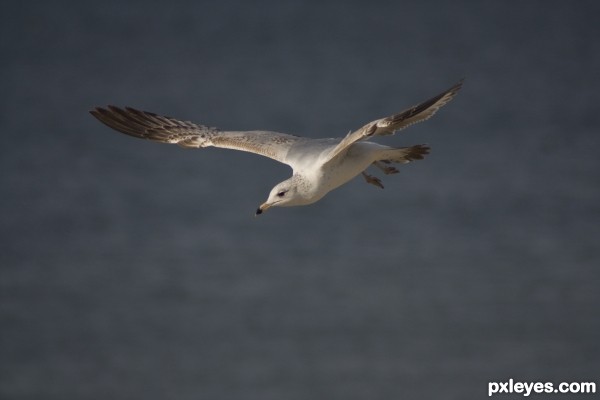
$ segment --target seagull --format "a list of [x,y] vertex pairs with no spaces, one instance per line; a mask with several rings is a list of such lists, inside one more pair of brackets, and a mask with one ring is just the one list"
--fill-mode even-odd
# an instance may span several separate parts
[[274,186],[265,202],[258,207],[255,216],[273,207],[303,206],[317,202],[329,192],[361,174],[366,182],[380,188],[384,187],[380,179],[365,172],[368,167],[373,165],[387,175],[399,172],[391,163],[403,164],[422,159],[431,150],[426,144],[395,148],[368,141],[370,137],[389,135],[416,123],[429,119],[443,106],[453,99],[463,84],[462,80],[436,96],[394,115],[372,121],[355,131],[350,131],[345,137],[316,139],[269,131],[226,131],[128,107],[122,108],[110,105],[105,108],[97,107],[90,111],[93,116],[112,129],[134,137],[160,142],[176,144],[185,148],[202,148],[211,146],[259,154],[290,166],[293,171],[292,177]]

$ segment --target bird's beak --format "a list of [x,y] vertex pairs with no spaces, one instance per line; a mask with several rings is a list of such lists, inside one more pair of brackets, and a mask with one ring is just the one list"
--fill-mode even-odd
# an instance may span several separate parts
[[270,204],[266,202],[262,204],[261,204],[256,211],[255,215],[259,215],[263,213],[265,211],[271,207],[271,204]]

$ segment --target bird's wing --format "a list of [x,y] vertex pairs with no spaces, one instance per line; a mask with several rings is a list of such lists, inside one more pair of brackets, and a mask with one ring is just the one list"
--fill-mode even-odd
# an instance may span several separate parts
[[354,143],[375,135],[390,135],[411,125],[428,119],[434,115],[440,108],[453,99],[462,86],[463,79],[449,89],[430,99],[396,114],[370,122],[354,132],[350,132],[331,152],[328,156],[328,160],[332,160],[337,156],[343,153]]
[[193,123],[134,109],[129,107],[123,108],[112,106],[105,108],[97,107],[89,112],[100,121],[111,128],[131,136],[160,142],[176,144],[188,148],[198,148],[211,146],[255,153],[286,164],[286,156],[291,146],[297,142],[304,139],[292,135],[267,131],[222,131],[216,128],[199,125]]

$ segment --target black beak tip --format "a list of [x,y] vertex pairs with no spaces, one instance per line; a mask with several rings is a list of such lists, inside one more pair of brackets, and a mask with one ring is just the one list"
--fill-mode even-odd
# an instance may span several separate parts
[[263,210],[260,208],[259,207],[256,211],[255,215],[259,215],[263,213]]

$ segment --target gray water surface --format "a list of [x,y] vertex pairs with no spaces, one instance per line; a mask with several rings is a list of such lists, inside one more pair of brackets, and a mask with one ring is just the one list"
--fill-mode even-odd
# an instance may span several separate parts
[[[6,2],[0,15],[0,128],[3,138],[0,148],[0,398],[9,399],[480,399],[487,396],[488,381],[599,381],[600,290],[600,120],[598,105],[600,60],[598,4],[592,1],[459,2],[170,2],[159,5],[140,2],[104,1],[100,2]],[[401,168],[401,174],[384,177],[385,191],[364,183],[360,177],[310,207],[273,209],[256,219],[252,214],[274,185],[290,176],[289,168],[262,157],[219,149],[190,150],[133,139],[107,129],[87,113],[91,107],[108,104],[127,105],[230,130],[265,129],[313,137],[341,136],[373,119],[395,113],[442,91],[464,76],[467,82],[458,96],[430,120],[379,142],[401,146],[428,142],[433,151],[426,159]]]

